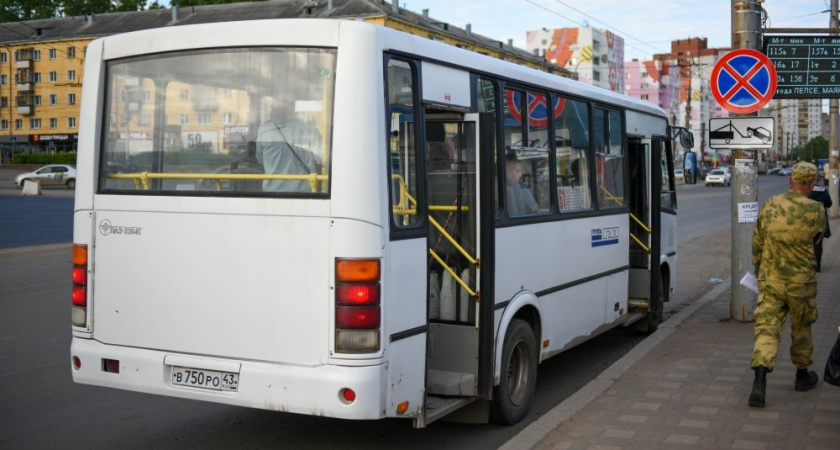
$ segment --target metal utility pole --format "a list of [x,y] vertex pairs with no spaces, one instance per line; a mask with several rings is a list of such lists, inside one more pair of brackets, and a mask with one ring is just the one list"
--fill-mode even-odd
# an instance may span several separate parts
[[[751,247],[754,228],[754,222],[739,223],[739,204],[758,203],[757,162],[757,149],[732,149],[731,208],[731,286],[730,319],[745,322],[753,322],[753,314],[756,304],[756,295],[741,285],[740,280],[747,271],[753,272]],[[731,22],[733,49],[750,49],[760,51],[762,43],[761,20],[761,0],[731,0],[732,9]],[[739,117],[758,116],[755,112]]]
[[[829,100],[829,122],[830,126],[829,147],[829,169],[828,188],[832,203],[832,207],[830,207],[828,212],[830,217],[834,218],[840,216],[840,191],[838,188],[838,184],[840,173],[840,152],[838,149],[838,98],[833,98]],[[838,0],[831,0],[830,13],[830,22],[829,27],[832,35],[838,35],[838,29],[840,26],[840,20],[838,20]]]

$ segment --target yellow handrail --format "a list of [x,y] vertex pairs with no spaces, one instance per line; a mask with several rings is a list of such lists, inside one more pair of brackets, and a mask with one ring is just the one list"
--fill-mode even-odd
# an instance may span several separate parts
[[[417,214],[417,200],[409,194],[406,184],[402,176],[398,174],[393,174],[391,178],[399,182],[399,195],[398,204],[392,206],[393,214],[404,215],[404,223],[408,225],[408,216]],[[430,222],[465,258],[470,263],[480,270],[480,261],[471,255],[429,214],[428,218]],[[478,293],[470,288],[466,282],[430,247],[429,252],[434,259],[452,276],[455,281],[465,289],[471,297],[478,298]],[[469,207],[465,206],[433,205],[429,205],[429,211],[469,211]]]
[[[630,213],[630,217],[645,231],[648,233],[652,233],[652,229],[646,225],[632,213]],[[650,247],[646,246],[640,239],[631,232],[630,236],[646,253],[650,253],[651,251]]]
[[472,290],[443,260],[434,250],[430,248],[429,252],[436,261],[451,275],[453,279],[461,285],[467,292],[471,297],[477,297],[477,292]]
[[469,262],[479,268],[479,261],[471,256],[463,247],[459,245],[455,239],[438,223],[433,217],[429,216],[430,223],[440,232],[442,236],[446,238]]
[[157,173],[142,172],[138,173],[121,173],[111,174],[106,177],[116,179],[127,179],[134,180],[136,187],[139,189],[150,190],[149,180],[156,179],[210,179],[215,180],[220,190],[220,180],[291,180],[308,181],[313,192],[317,192],[318,181],[328,181],[329,175],[320,175],[316,173],[304,174],[230,174],[204,173]]
[[619,206],[623,206],[623,197],[617,197],[613,195],[610,191],[603,186],[600,186],[601,191],[602,190],[606,193],[605,200],[612,201],[613,201],[619,204]]
[[457,212],[455,211],[465,212],[469,211],[469,206],[458,206],[436,205],[430,205],[428,210],[432,211]]
[[652,232],[652,229],[648,227],[639,219],[632,213],[630,213],[630,217],[640,226],[647,232],[650,233]]
[[648,253],[650,253],[650,248],[648,247],[637,238],[634,234],[630,233],[630,237],[640,246],[641,246],[643,250],[644,250]]
[[403,225],[409,225],[409,215],[417,215],[417,200],[409,194],[406,184],[402,176],[397,174],[393,174],[392,179],[397,180],[399,184],[399,197],[398,204],[392,207],[393,214],[399,215],[403,215]]

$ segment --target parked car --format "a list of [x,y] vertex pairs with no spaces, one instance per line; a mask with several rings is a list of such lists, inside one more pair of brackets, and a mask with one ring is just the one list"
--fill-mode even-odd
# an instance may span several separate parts
[[14,179],[17,186],[22,186],[26,180],[35,181],[39,182],[41,186],[47,186],[64,185],[70,189],[75,189],[76,177],[77,177],[76,170],[73,166],[61,164],[55,164],[42,167],[32,172],[28,172],[20,174]]
[[722,186],[729,186],[731,181],[731,174],[729,171],[722,169],[712,169],[706,176],[705,180],[705,184],[707,187],[713,184],[718,184]]
[[777,172],[777,175],[782,176],[790,176],[791,174],[791,168],[784,168]]
[[676,168],[674,171],[674,179],[677,181],[684,181],[684,170],[681,168]]
[[778,175],[778,171],[779,172],[784,169],[781,167],[774,167],[769,169],[768,168],[767,174],[770,175]]

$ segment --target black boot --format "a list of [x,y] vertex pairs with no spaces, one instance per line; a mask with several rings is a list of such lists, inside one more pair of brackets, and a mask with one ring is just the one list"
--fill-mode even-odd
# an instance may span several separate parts
[[749,406],[754,407],[759,407],[763,408],[765,404],[766,375],[768,372],[768,368],[763,366],[754,367],[755,374],[755,378],[752,390],[749,399]]
[[795,391],[804,392],[812,389],[817,386],[819,377],[814,371],[810,371],[807,369],[797,369],[795,381]]

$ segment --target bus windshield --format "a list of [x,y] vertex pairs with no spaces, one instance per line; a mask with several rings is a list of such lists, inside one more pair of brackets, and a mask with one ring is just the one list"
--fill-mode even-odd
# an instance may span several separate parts
[[223,196],[307,196],[324,197],[329,195],[330,141],[336,53],[330,49],[292,48],[249,48],[177,52],[111,61],[107,64],[106,93],[98,188],[99,193]]

